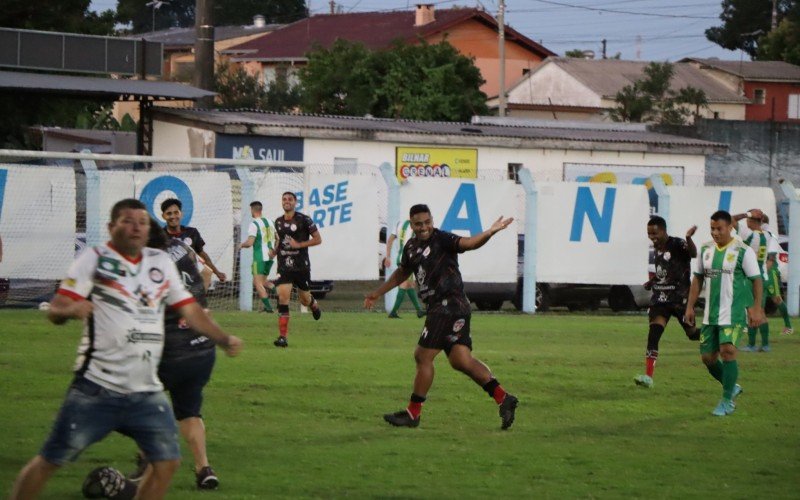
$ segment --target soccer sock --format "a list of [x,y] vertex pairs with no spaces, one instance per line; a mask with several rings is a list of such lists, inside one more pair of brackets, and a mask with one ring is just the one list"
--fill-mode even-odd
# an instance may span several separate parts
[[411,288],[411,289],[406,290],[406,292],[409,298],[417,311],[421,311],[422,309],[418,299],[417,294],[415,289]]
[[272,309],[269,298],[267,297],[265,297],[261,299],[266,311],[268,311],[272,312]]
[[756,342],[757,328],[748,327],[748,346],[754,346]]
[[721,383],[723,383],[723,363],[718,359],[714,364],[710,365],[706,365],[708,371],[715,379]]
[[787,307],[785,302],[781,302],[777,307],[781,314],[784,322],[784,325],[787,329],[792,327],[790,318]]
[[658,355],[658,348],[660,339],[664,331],[664,326],[659,324],[651,323],[649,327],[646,357],[646,375],[652,377],[653,375],[655,366]]
[[738,364],[736,360],[726,361],[722,362],[723,368],[722,367],[723,375],[723,398],[727,400],[732,400],[733,393],[738,377]]
[[764,346],[768,346],[769,344],[769,324],[770,323],[766,322],[764,324],[760,325],[759,329],[761,336],[761,343],[762,347]]
[[415,395],[417,394],[412,393],[409,404],[407,410],[410,416],[414,419],[419,418],[422,409],[422,405],[425,401],[426,397]]
[[491,380],[482,386],[483,390],[493,398],[498,405],[501,404],[507,393],[500,385],[496,379],[492,378]]
[[319,308],[317,301],[312,296],[312,300],[309,306],[312,311],[316,311],[320,309]]
[[400,307],[404,299],[404,297],[407,292],[405,289],[399,288],[398,288],[395,302],[391,311],[391,314],[396,314]]
[[278,320],[279,326],[279,333],[281,337],[287,337],[288,333],[288,328],[290,316],[289,305],[278,304],[278,308],[279,316]]

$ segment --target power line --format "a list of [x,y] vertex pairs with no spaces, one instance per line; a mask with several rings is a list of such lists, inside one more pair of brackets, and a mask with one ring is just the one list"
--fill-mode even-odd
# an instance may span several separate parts
[[[570,4],[551,0],[533,0],[540,3],[541,3],[577,9],[587,10],[591,11],[643,16],[651,17],[674,18],[703,19],[719,19],[715,16],[698,16],[679,14],[661,14],[649,12],[641,12],[612,9],[592,7],[587,6]],[[535,12],[535,9],[516,9],[511,12]]]

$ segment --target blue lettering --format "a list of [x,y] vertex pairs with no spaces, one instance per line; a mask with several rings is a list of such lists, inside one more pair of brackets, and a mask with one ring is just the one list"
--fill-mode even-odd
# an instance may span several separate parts
[[191,191],[187,184],[182,180],[174,176],[159,176],[148,182],[143,188],[139,196],[140,201],[145,204],[150,215],[157,219],[160,219],[160,205],[156,213],[156,201],[164,192],[168,193],[168,197],[174,197],[178,199],[182,202],[182,214],[181,225],[190,225],[193,214],[193,196]]
[[323,196],[322,203],[327,205],[334,201],[335,197],[335,189],[336,185],[330,184],[325,187],[323,191]]
[[[460,230],[469,232],[470,237],[483,232],[477,200],[476,189],[474,184],[462,183],[457,191],[441,225],[441,230],[451,232]],[[462,218],[458,216],[464,206],[466,217]]]
[[337,184],[336,195],[336,202],[345,201],[347,198],[347,189],[349,181],[345,181]]
[[353,203],[349,202],[341,205],[341,210],[340,223],[352,222],[352,209]]
[[320,209],[314,211],[312,215],[312,219],[319,229],[325,227],[326,212],[324,209]]
[[2,169],[4,170],[0,170],[0,218],[2,215],[2,211],[4,204],[4,196],[7,179],[8,170]]
[[581,241],[584,222],[584,218],[588,218],[596,237],[599,242],[607,243],[609,241],[616,193],[616,188],[609,187],[605,189],[605,197],[602,210],[602,216],[599,212],[590,188],[585,186],[578,188],[573,216],[573,221],[571,230],[570,241]]
[[318,206],[320,205],[320,198],[319,191],[315,188],[316,189],[312,189],[310,194],[309,201],[309,205]]
[[732,197],[732,191],[727,190],[725,191],[721,191],[719,199],[718,210],[722,210],[730,212],[731,203]]
[[334,225],[336,222],[336,213],[340,208],[340,206],[336,205],[332,205],[334,206],[330,206],[327,210],[330,214],[330,218],[329,225]]
[[296,208],[297,212],[303,209],[304,205],[304,193],[301,191],[295,193],[297,201]]

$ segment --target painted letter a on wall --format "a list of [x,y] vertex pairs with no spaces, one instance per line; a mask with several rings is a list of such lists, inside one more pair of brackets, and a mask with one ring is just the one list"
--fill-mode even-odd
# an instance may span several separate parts
[[570,235],[570,241],[575,242],[582,240],[582,234],[584,223],[584,219],[588,219],[592,229],[598,242],[603,243],[609,243],[616,193],[617,189],[613,187],[609,187],[605,188],[602,212],[599,211],[590,187],[586,186],[580,186],[577,190],[576,198]]
[[[470,237],[483,232],[478,204],[475,184],[466,183],[462,183],[454,196],[441,225],[442,231],[452,232],[460,230],[469,232]],[[465,217],[460,217],[463,208]]]

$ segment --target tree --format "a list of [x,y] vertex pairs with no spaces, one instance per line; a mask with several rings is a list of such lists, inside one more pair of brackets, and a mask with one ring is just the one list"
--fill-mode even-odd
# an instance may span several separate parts
[[800,4],[798,4],[796,15],[788,16],[782,20],[778,27],[759,40],[758,60],[778,60],[788,62],[796,65],[800,65]]
[[276,73],[276,79],[268,84],[263,105],[265,110],[277,112],[289,112],[297,110],[300,104],[300,89],[298,85],[293,85],[289,77],[289,73],[288,68],[279,67]]
[[99,14],[89,11],[90,0],[61,0],[54,2],[50,0],[3,0],[0,12],[0,27],[13,28],[101,35],[108,35],[113,33],[114,25],[114,12],[109,10]]
[[266,89],[256,77],[251,75],[240,65],[232,65],[222,62],[217,65],[214,75],[214,91],[218,94],[215,100],[215,106],[224,109],[236,109],[240,108],[257,109],[262,109],[266,99]]
[[[723,22],[722,26],[709,28],[705,32],[707,39],[729,50],[742,49],[752,57],[756,57],[758,53],[759,38],[770,31],[772,14],[772,0],[723,0],[720,18]],[[780,20],[790,10],[796,8],[797,0],[778,0],[778,15]]]
[[564,56],[570,58],[581,58],[581,59],[585,58],[585,55],[583,50],[579,49],[573,49],[565,52]]

